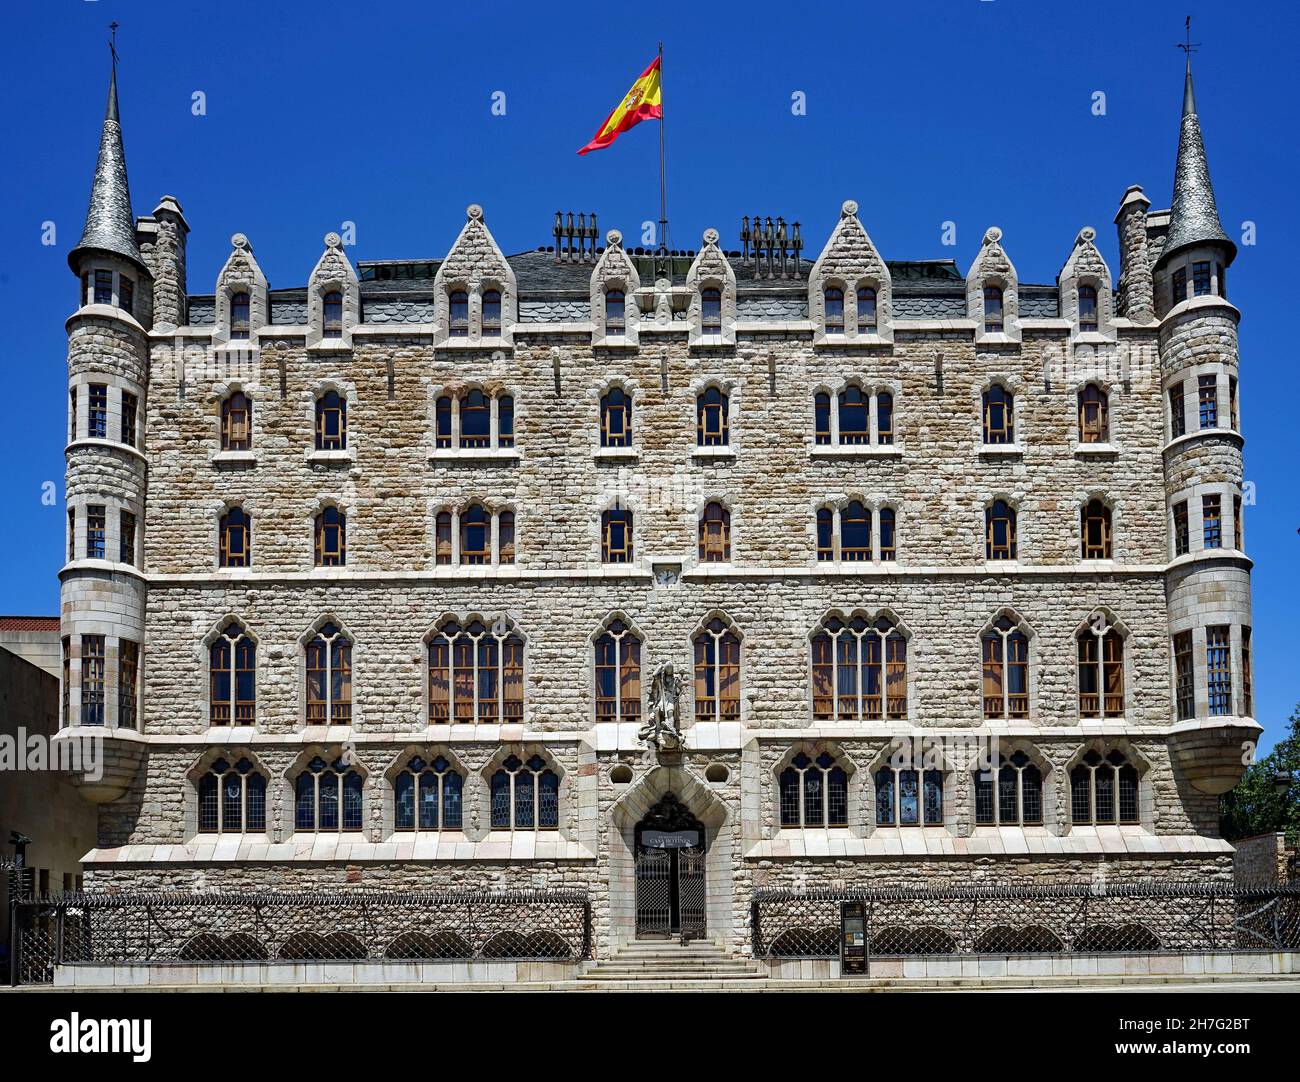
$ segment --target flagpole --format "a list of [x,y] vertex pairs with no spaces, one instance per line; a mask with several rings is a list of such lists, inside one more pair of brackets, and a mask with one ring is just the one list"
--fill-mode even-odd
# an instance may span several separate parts
[[660,158],[660,247],[666,251],[668,247],[667,220],[666,211],[666,174],[665,157],[664,106],[662,90],[663,74],[663,42],[660,40],[658,50],[660,69],[660,83],[661,89],[660,100],[660,136],[659,140]]

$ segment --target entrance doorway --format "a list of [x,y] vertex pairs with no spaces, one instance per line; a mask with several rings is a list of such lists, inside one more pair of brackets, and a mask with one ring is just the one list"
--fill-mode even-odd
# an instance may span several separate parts
[[703,826],[672,792],[667,792],[635,827],[636,934],[638,938],[681,936],[683,940],[702,937],[705,933],[705,832]]

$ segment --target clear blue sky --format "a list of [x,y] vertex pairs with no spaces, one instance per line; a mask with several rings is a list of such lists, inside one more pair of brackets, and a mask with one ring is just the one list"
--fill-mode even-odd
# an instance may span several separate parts
[[[1293,358],[1297,227],[1297,5],[943,0],[899,4],[643,3],[573,5],[382,3],[17,0],[6,7],[0,45],[0,133],[7,167],[0,174],[0,310],[6,315],[1,435],[9,522],[0,535],[0,613],[56,613],[63,540],[66,320],[77,299],[65,254],[79,237],[94,163],[107,76],[106,24],[119,21],[120,89],[135,212],[149,213],[163,192],[178,196],[190,221],[189,284],[194,293],[210,292],[234,231],[246,232],[273,287],[302,285],[321,250],[325,232],[356,222],[352,259],[441,257],[473,201],[485,205],[488,223],[508,252],[546,244],[555,209],[598,210],[602,226],[635,235],[642,220],[657,218],[656,130],[645,124],[602,153],[576,155],[664,39],[670,214],[675,245],[693,248],[710,225],[733,247],[742,213],[797,217],[814,249],[829,232],[844,198],[857,198],[864,223],[887,258],[955,258],[964,271],[987,225],[999,224],[1023,281],[1053,282],[1081,225],[1095,225],[1113,271],[1119,271],[1112,217],[1127,184],[1141,183],[1156,208],[1168,206],[1181,98],[1183,15],[1193,14],[1198,98],[1223,225],[1236,238],[1245,220],[1257,223],[1257,245],[1241,247],[1232,278],[1233,299],[1242,309],[1242,407],[1247,473],[1259,501],[1247,514],[1247,546],[1254,558],[1257,710],[1272,738],[1300,697],[1300,666],[1286,655],[1300,601],[1294,562],[1300,543],[1294,460],[1300,383]],[[957,247],[940,244],[944,220],[957,223]],[[42,505],[41,484],[58,482],[59,503]],[[44,222],[57,225],[57,245],[42,246]],[[806,116],[791,114],[794,92],[806,94]],[[206,116],[192,115],[193,92],[206,95]],[[491,114],[495,91],[505,92],[505,116]],[[1105,92],[1105,116],[1092,114],[1094,92]]]

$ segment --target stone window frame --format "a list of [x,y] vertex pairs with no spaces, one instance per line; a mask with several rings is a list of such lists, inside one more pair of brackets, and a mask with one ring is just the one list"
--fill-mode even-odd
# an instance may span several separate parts
[[[210,536],[211,570],[223,577],[239,577],[253,571],[252,556],[253,528],[257,516],[249,504],[258,502],[244,497],[233,497],[213,502],[214,511]],[[247,563],[243,566],[225,566],[221,562],[223,544],[222,523],[231,510],[240,509],[248,518],[246,545],[249,556]]]
[[[296,638],[296,672],[295,695],[297,702],[297,716],[298,732],[304,732],[310,728],[348,728],[355,730],[363,727],[363,717],[362,698],[357,694],[359,683],[357,675],[359,658],[364,663],[366,654],[359,638],[344,621],[327,611],[315,619],[306,631]],[[331,715],[322,722],[310,722],[307,716],[308,703],[307,686],[307,648],[325,626],[332,623],[351,645],[349,665],[350,685],[350,718],[346,721],[335,721]]]
[[[535,836],[557,835],[566,841],[572,839],[578,798],[577,784],[551,747],[541,742],[523,740],[503,743],[477,772],[475,808],[477,820],[489,837],[493,834],[525,834]],[[558,777],[557,800],[557,826],[551,827],[514,825],[514,788],[511,789],[511,827],[492,827],[491,802],[491,778],[513,754],[525,764],[535,755],[543,759],[546,765],[539,774],[548,769]],[[536,788],[533,808],[534,822],[538,821],[539,803]]]
[[[1039,717],[1039,689],[1042,645],[1037,630],[1013,605],[1002,605],[992,612],[981,627],[976,637],[977,649],[976,655],[978,667],[976,686],[980,689],[977,714],[983,725],[993,727],[1012,725],[1034,724],[1034,719]],[[984,644],[986,635],[998,631],[995,625],[1005,617],[1027,640],[1026,665],[1026,684],[1027,708],[1024,718],[1013,716],[1010,712],[1009,693],[1005,676],[1007,667],[1006,652],[1006,635],[1002,635],[1003,709],[995,716],[986,715],[983,688]]]
[[[283,820],[282,833],[289,838],[302,837],[338,836],[342,839],[356,839],[375,840],[375,796],[372,771],[359,756],[356,747],[349,741],[314,742],[304,747],[281,773],[280,800],[287,812]],[[344,758],[346,768],[357,772],[361,779],[361,827],[355,830],[342,828],[342,801],[339,806],[339,828],[335,830],[298,829],[296,817],[296,786],[298,778],[316,756],[330,764]]]
[[[811,538],[814,566],[851,567],[863,564],[878,565],[884,563],[898,564],[903,517],[900,502],[890,497],[869,497],[859,491],[855,490],[833,497],[814,501],[812,505]],[[871,516],[870,532],[871,554],[868,560],[842,560],[841,513],[853,502],[860,503]],[[880,513],[887,509],[894,513],[894,556],[892,560],[882,560]],[[819,558],[820,549],[818,515],[828,509],[832,515],[832,555],[827,561]]]
[[[78,283],[80,304],[78,312],[88,309],[111,309],[115,316],[132,321],[142,332],[152,316],[151,292],[144,288],[146,278],[141,272],[129,273],[123,268],[118,260],[107,256],[88,253],[78,262],[81,275]],[[107,271],[112,274],[111,301],[108,305],[94,303],[94,283],[96,271]],[[132,310],[128,310],[121,304],[123,279],[129,283],[132,300]],[[85,283],[88,275],[91,288],[87,291]]]
[[[119,559],[121,547],[120,529],[122,511],[135,515],[135,541],[137,559],[143,551],[145,518],[143,500],[97,491],[91,491],[66,496],[66,508],[73,531],[71,539],[73,557],[67,564],[92,564],[96,566],[113,565],[113,570],[142,575],[142,569],[138,563],[124,563]],[[104,510],[104,554],[101,558],[87,556],[87,526],[88,508],[92,506],[102,506]]]
[[[1132,696],[1137,687],[1135,666],[1132,647],[1134,641],[1131,629],[1109,606],[1099,605],[1093,608],[1087,617],[1077,624],[1071,636],[1074,663],[1075,713],[1081,722],[1095,723],[1122,724],[1132,713]],[[1098,637],[1099,694],[1101,701],[1098,714],[1086,717],[1080,709],[1081,685],[1078,657],[1078,642],[1087,632]],[[1117,715],[1107,714],[1105,710],[1104,657],[1103,635],[1110,630],[1117,632],[1121,643],[1122,711]],[[1098,615],[1104,619],[1104,627],[1096,622]]]
[[[746,664],[747,652],[746,637],[737,623],[723,608],[712,608],[696,623],[687,637],[688,663],[684,670],[690,685],[689,700],[691,724],[708,723],[734,723],[745,727],[748,723],[749,708],[746,678]],[[695,650],[696,639],[709,631],[709,626],[715,619],[721,621],[737,641],[737,680],[738,716],[733,719],[723,718],[720,707],[714,717],[702,717],[698,712],[696,699]],[[715,673],[718,666],[715,652]]]
[[[489,497],[467,496],[457,501],[431,501],[428,522],[433,568],[461,569],[479,567],[517,567],[520,562],[520,545],[521,529],[520,512],[513,501]],[[462,514],[473,507],[481,507],[489,515],[489,558],[487,563],[481,564],[462,563],[460,518]],[[500,515],[507,512],[514,517],[514,560],[503,563],[500,536]],[[439,563],[438,544],[438,518],[444,514],[450,515],[451,554],[449,563]]]
[[[462,614],[450,610],[442,612],[425,631],[420,640],[420,651],[417,657],[422,688],[421,699],[423,724],[430,726],[439,725],[482,726],[527,725],[531,714],[531,704],[528,691],[530,681],[532,657],[531,639],[515,613],[505,609],[492,618],[476,608]],[[483,623],[498,640],[498,696],[501,709],[495,719],[479,720],[477,707],[479,684],[474,680],[475,718],[469,722],[455,720],[454,663],[448,670],[448,717],[446,721],[434,721],[431,716],[432,699],[430,692],[430,649],[434,640],[442,635],[442,627],[453,621],[463,628],[477,621]],[[509,721],[503,718],[505,701],[504,686],[504,661],[500,643],[511,635],[517,636],[523,645],[520,683],[522,717]],[[498,619],[508,625],[505,634],[497,634],[493,629]],[[475,676],[478,671],[476,650]]]
[[[351,533],[354,525],[353,501],[324,495],[311,503],[307,521],[308,554],[310,574],[319,575],[331,575],[347,572],[352,565],[349,561],[349,550],[354,549],[355,534]],[[326,509],[334,509],[340,512],[344,519],[343,526],[344,533],[342,551],[343,561],[336,565],[317,564],[316,559],[316,542],[320,516]]]
[[[1109,564],[1123,563],[1124,546],[1120,543],[1123,536],[1124,510],[1122,499],[1111,495],[1102,489],[1096,487],[1076,491],[1073,541],[1076,555],[1080,564],[1092,567]],[[1084,557],[1084,517],[1088,507],[1094,501],[1099,501],[1107,512],[1110,544],[1109,555],[1101,557]]]
[[[858,217],[859,204],[851,199],[842,203],[837,224],[808,272],[807,315],[813,326],[812,343],[814,347],[876,346],[892,344],[894,337],[892,302],[892,285],[887,266]],[[828,333],[825,324],[824,296],[827,286],[844,290],[844,333]],[[858,317],[856,292],[863,287],[876,289],[876,323],[874,328],[863,328]]]
[[[1026,446],[1024,426],[1025,416],[1024,398],[1027,392],[1024,380],[1017,374],[996,374],[988,376],[973,388],[973,401],[975,414],[974,441],[978,454],[988,456],[1015,456],[1023,454]],[[1012,439],[1005,443],[989,443],[985,441],[985,396],[996,386],[1012,397]]]
[[[1170,704],[1170,716],[1175,720],[1189,721],[1244,716],[1245,695],[1243,685],[1242,628],[1252,628],[1252,646],[1254,641],[1253,624],[1219,612],[1197,611],[1188,618],[1171,622],[1166,646],[1168,650],[1168,700]],[[1229,629],[1229,658],[1232,702],[1232,713],[1225,715],[1210,715],[1208,694],[1207,629],[1226,625]],[[1179,719],[1177,709],[1178,679],[1174,638],[1183,631],[1191,636],[1193,712],[1189,719]]]
[[[448,743],[413,743],[405,746],[392,757],[380,776],[384,784],[381,810],[380,837],[387,842],[397,842],[407,838],[418,840],[422,837],[434,836],[445,839],[449,836],[470,836],[473,824],[471,814],[477,802],[473,796],[475,773]],[[398,776],[406,770],[410,762],[418,756],[430,763],[440,757],[448,761],[450,769],[462,777],[461,827],[448,829],[443,825],[443,808],[439,806],[439,827],[435,829],[421,827],[419,823],[418,804],[414,829],[396,829],[396,786]]]
[[215,727],[211,725],[212,709],[211,686],[211,648],[232,624],[237,624],[254,645],[254,720],[252,725],[232,725],[220,727],[257,731],[261,730],[263,713],[260,708],[265,679],[266,658],[261,637],[252,630],[248,621],[232,611],[227,613],[210,625],[208,630],[200,641],[197,658],[200,673],[197,700],[202,708],[202,722],[200,728],[206,733]]
[[[623,490],[616,484],[601,493],[595,507],[595,513],[589,518],[587,529],[589,548],[588,566],[593,569],[600,568],[602,574],[634,573],[643,565],[646,554],[643,533],[635,532],[643,529],[647,519],[645,504],[635,492]],[[603,558],[603,525],[604,513],[616,509],[624,509],[632,514],[634,526],[634,539],[633,559],[624,563],[604,563]]]
[[[75,428],[70,433],[71,438],[67,442],[68,448],[85,445],[97,447],[110,446],[127,451],[141,460],[146,459],[138,444],[142,442],[143,426],[147,416],[144,407],[146,400],[145,393],[135,381],[117,373],[80,371],[69,374],[69,394],[75,394],[76,407]],[[105,386],[106,392],[105,426],[106,436],[89,436],[89,419],[90,397],[88,388],[92,385]],[[134,395],[137,401],[137,443],[132,444],[122,440],[122,405],[124,393]]]
[[[970,799],[970,819],[972,836],[978,836],[979,831],[995,831],[1008,828],[1020,830],[1043,830],[1056,835],[1059,810],[1057,772],[1053,763],[1032,739],[1025,737],[1004,738],[999,735],[991,745],[985,745],[988,754],[983,761],[977,756],[966,775]],[[981,771],[981,763],[995,754],[1009,758],[1022,751],[1040,773],[1041,822],[1023,822],[1023,803],[1018,799],[1018,821],[1013,823],[1001,823],[1001,815],[998,773],[1001,765],[992,765],[994,824],[978,823],[976,776]]]
[[[822,381],[814,385],[810,395],[813,417],[812,451],[813,455],[848,454],[876,451],[902,454],[901,435],[899,423],[900,382],[893,380],[873,380],[852,374],[838,383]],[[864,444],[851,444],[842,442],[840,430],[840,395],[851,386],[856,387],[867,397],[868,423],[868,442]],[[817,443],[816,399],[823,394],[829,396],[829,443]],[[881,443],[879,424],[879,397],[882,393],[891,395],[892,440],[887,443]]]
[[[515,459],[519,458],[520,395],[517,389],[496,380],[459,380],[430,387],[427,402],[428,427],[431,459]],[[489,416],[489,447],[465,447],[461,445],[461,403],[472,391],[478,391],[488,400]],[[445,397],[451,399],[451,447],[438,447],[438,402]],[[500,399],[510,397],[512,404],[512,423],[511,444],[501,445],[500,416]]]
[[[692,381],[690,403],[690,429],[695,437],[691,442],[692,457],[696,459],[733,458],[738,454],[740,441],[739,410],[740,383],[737,379],[721,376],[706,376]],[[710,389],[717,389],[726,400],[725,421],[727,439],[723,444],[699,444],[699,416],[700,400]]]
[[[977,346],[1018,346],[1023,339],[1020,325],[1018,276],[1012,262],[1001,244],[1002,230],[994,225],[985,231],[980,251],[968,270],[966,278],[966,296],[967,316],[974,324],[974,341]],[[994,286],[1002,290],[1003,329],[999,332],[985,331],[984,288]],[[1006,262],[1007,270],[986,271],[984,265],[1000,257]]]
[[[865,813],[862,803],[864,783],[856,763],[837,740],[796,740],[785,751],[772,767],[769,781],[773,799],[770,821],[778,832],[802,833],[812,830],[842,832],[852,837],[860,836]],[[781,777],[785,771],[802,752],[815,764],[820,755],[827,754],[835,761],[827,770],[838,767],[846,773],[846,823],[831,826],[828,822],[810,825],[806,823],[806,792],[800,778],[800,823],[796,825],[784,825],[781,818]],[[823,782],[824,811],[829,811],[824,780]]]
[[[734,497],[728,492],[706,492],[697,502],[690,536],[694,539],[690,562],[696,570],[706,571],[712,567],[732,567],[738,562],[736,558],[738,534],[737,516]],[[725,513],[726,546],[725,551],[726,559],[719,561],[704,561],[699,558],[699,546],[703,529],[705,514],[709,506],[716,503],[720,505]]]
[[[606,233],[606,246],[593,269],[589,286],[589,316],[591,324],[591,343],[593,347],[612,349],[635,348],[639,346],[640,307],[637,296],[641,288],[641,282],[635,266],[624,250],[622,233],[617,228]],[[620,290],[624,295],[624,328],[622,334],[610,335],[607,330],[606,296],[611,289]]]
[[[591,689],[591,703],[588,711],[589,725],[618,723],[624,724],[643,721],[648,715],[648,672],[652,671],[648,666],[649,653],[647,637],[638,624],[630,618],[623,609],[614,609],[607,614],[587,637],[585,686]],[[620,620],[626,628],[624,635],[635,637],[640,643],[639,677],[639,716],[634,719],[625,719],[622,714],[621,703],[616,703],[617,713],[615,717],[602,719],[599,715],[597,706],[596,649],[597,642],[606,634],[610,626]]]
[[[310,466],[350,465],[356,462],[359,442],[363,439],[361,428],[352,423],[357,415],[358,396],[355,384],[350,381],[329,377],[322,377],[317,379],[302,392],[303,414],[307,436],[303,448],[303,461]],[[329,392],[334,392],[344,400],[347,416],[345,447],[338,449],[324,450],[316,448],[317,407],[319,401]]]
[[[737,289],[734,272],[719,247],[719,232],[713,228],[707,228],[703,233],[701,246],[687,273],[686,286],[689,296],[687,315],[688,349],[734,349],[736,343]],[[708,289],[718,289],[720,308],[720,333],[705,335],[702,329],[703,292]]]
[[[257,450],[262,439],[261,426],[261,384],[255,380],[245,380],[236,378],[213,385],[207,396],[212,437],[208,459],[214,465],[256,463]],[[244,394],[249,403],[249,447],[244,450],[228,450],[224,448],[224,416],[227,404],[236,393]]]
[[[1115,304],[1112,275],[1109,267],[1095,244],[1096,230],[1090,226],[1084,226],[1077,235],[1069,257],[1057,277],[1059,310],[1062,318],[1071,323],[1070,336],[1071,346],[1080,345],[1114,343],[1117,339]],[[1095,289],[1097,304],[1097,325],[1095,330],[1086,331],[1081,328],[1079,291],[1084,285]]]
[[[1232,306],[1223,287],[1221,272],[1227,271],[1222,251],[1218,247],[1193,246],[1174,254],[1166,261],[1160,260],[1161,266],[1155,280],[1156,318],[1162,320],[1169,316],[1208,302]],[[1193,293],[1193,263],[1209,261],[1211,270],[1210,294],[1197,296]],[[1185,295],[1175,302],[1172,296],[1172,282],[1175,274],[1180,268],[1186,274]]]
[[[271,840],[273,817],[274,776],[272,771],[252,748],[244,744],[210,746],[194,759],[184,773],[182,791],[184,844],[191,845],[209,840],[232,836],[253,840]],[[261,831],[237,830],[200,831],[199,826],[200,800],[199,786],[203,777],[209,773],[213,764],[223,758],[233,765],[242,759],[250,760],[253,770],[265,780],[265,829]]]
[[[895,737],[872,755],[866,768],[863,786],[863,799],[866,809],[867,837],[888,830],[933,830],[956,836],[958,824],[958,794],[961,789],[958,769],[939,738],[916,735]],[[917,778],[920,785],[918,823],[902,824],[898,815],[899,803],[896,795],[894,802],[894,822],[881,824],[877,818],[877,774],[883,769],[891,766],[896,769],[939,770],[942,774],[942,823],[927,825],[924,821],[924,778]],[[916,763],[916,754],[919,750],[920,763]]]
[[[352,350],[354,329],[361,323],[361,308],[359,283],[355,271],[345,253],[339,233],[331,232],[324,237],[325,250],[310,274],[307,289],[307,349],[312,352],[345,352]],[[337,337],[324,337],[324,297],[331,292],[341,293],[341,334]],[[336,268],[326,264],[340,260],[343,266]]]
[[[851,608],[834,607],[827,609],[807,633],[804,654],[808,668],[805,683],[805,710],[811,726],[848,724],[855,725],[907,725],[915,718],[917,669],[915,655],[916,635],[893,607],[883,606],[873,611],[863,606]],[[881,713],[879,718],[838,718],[838,683],[832,675],[832,695],[835,717],[824,719],[816,718],[813,667],[813,642],[830,620],[837,619],[846,624],[859,617],[872,627],[882,619],[889,620],[904,639],[905,652],[904,671],[904,713],[902,718],[889,717],[887,669],[888,660],[883,645],[881,652]],[[833,647],[833,659],[839,658]]]
[[[271,323],[268,283],[253,254],[252,246],[245,234],[237,232],[231,236],[231,252],[218,274],[213,296],[214,318],[211,333],[214,346],[238,350],[256,351],[259,347],[259,332]],[[235,340],[233,333],[231,302],[234,295],[241,292],[247,293],[249,297],[248,338]]]
[[[1071,450],[1076,455],[1115,453],[1121,446],[1117,434],[1118,403],[1121,391],[1115,383],[1099,375],[1090,375],[1069,382],[1066,389],[1073,411],[1069,437],[1072,445]],[[1088,387],[1096,387],[1103,397],[1106,413],[1105,439],[1087,444],[1083,441],[1082,418],[1082,396]]]
[[[1094,830],[1102,826],[1118,826],[1137,827],[1146,833],[1156,834],[1155,818],[1156,814],[1155,771],[1152,761],[1137,749],[1130,738],[1098,736],[1084,741],[1077,747],[1060,769],[1062,794],[1065,802],[1061,819],[1066,836],[1078,828]],[[1103,823],[1075,823],[1073,815],[1072,773],[1089,751],[1095,751],[1104,759],[1113,751],[1119,751],[1138,772],[1138,820],[1137,824]],[[1116,807],[1118,813],[1118,793],[1115,793]]]
[[[639,457],[642,445],[642,432],[645,415],[644,393],[636,380],[615,376],[607,379],[605,383],[594,388],[592,395],[595,401],[595,423],[592,430],[594,434],[592,449],[595,459],[635,459]],[[619,446],[607,446],[603,443],[604,435],[604,421],[607,397],[612,390],[619,390],[627,399],[631,417],[629,424],[630,438],[627,444]]]
[[[981,505],[978,512],[978,555],[975,562],[995,569],[1001,567],[1014,568],[1025,564],[1026,546],[1029,536],[1025,528],[1027,516],[1024,512],[1024,497],[1007,489],[998,489],[991,492]],[[987,514],[998,501],[1005,502],[1014,515],[1015,555],[1008,559],[989,559],[988,554],[987,531]]]
[[[1236,363],[1221,361],[1203,361],[1180,368],[1162,379],[1162,393],[1166,450],[1174,444],[1206,437],[1229,435],[1241,440],[1240,428],[1233,428],[1233,390],[1239,387],[1239,372]],[[1200,376],[1216,376],[1216,424],[1210,427],[1200,428],[1199,389]],[[1169,392],[1181,384],[1182,389],[1183,413],[1185,430],[1181,436],[1174,436]],[[1236,422],[1240,426],[1239,402],[1238,402]]]

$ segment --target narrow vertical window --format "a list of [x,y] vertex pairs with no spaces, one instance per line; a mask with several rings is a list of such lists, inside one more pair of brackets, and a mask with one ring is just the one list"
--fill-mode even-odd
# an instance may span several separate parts
[[1174,553],[1175,557],[1187,554],[1190,548],[1190,541],[1188,505],[1186,500],[1173,504],[1174,542]]
[[514,398],[509,394],[499,396],[497,400],[497,416],[498,446],[502,448],[512,448],[515,442],[514,435]]
[[69,509],[67,513],[67,559],[71,563],[75,558],[76,524],[76,516],[75,509]]
[[61,640],[62,668],[60,725],[65,728],[73,724],[70,715],[71,659],[71,641],[69,636],[63,636]]
[[1081,285],[1078,290],[1079,328],[1080,332],[1096,332],[1098,328],[1098,299],[1096,287],[1089,285]]
[[1203,548],[1207,549],[1218,548],[1222,546],[1221,498],[1217,493],[1202,496],[1203,544]]
[[1228,383],[1229,389],[1230,428],[1235,431],[1239,431],[1238,417],[1238,382],[1236,377],[1229,377]]
[[832,441],[830,395],[825,392],[820,392],[814,395],[815,445],[830,445]]
[[238,621],[231,621],[213,641],[209,649],[209,674],[210,724],[214,726],[251,725],[255,722],[256,702],[256,645]]
[[707,504],[700,519],[698,556],[701,563],[728,562],[731,558],[730,513],[720,502],[712,501]]
[[1171,276],[1171,306],[1175,306],[1187,299],[1187,271],[1185,267],[1178,267]]
[[870,561],[872,557],[872,512],[860,502],[851,500],[840,512],[841,531],[840,548],[840,558],[845,561],[855,562]]
[[834,512],[828,508],[822,508],[817,511],[816,519],[817,541],[817,561],[829,561],[834,559]]
[[1253,694],[1251,628],[1242,626],[1241,633],[1241,671],[1242,693],[1242,712],[1244,716],[1253,716]]
[[105,700],[104,693],[105,671],[105,635],[81,635],[81,725],[102,726],[105,722]]
[[468,507],[460,514],[460,561],[462,565],[485,565],[491,562],[491,521],[489,513],[482,505],[475,504]]
[[863,286],[857,290],[857,320],[859,333],[869,333],[874,332],[877,326],[877,292],[875,288]]
[[983,711],[985,719],[1023,719],[1029,716],[1029,640],[1027,634],[1005,614],[998,617],[982,635],[983,683]]
[[621,620],[615,618],[595,641],[595,680],[596,716],[598,721],[635,721],[641,716],[641,642],[634,632]]
[[630,396],[620,388],[612,387],[601,399],[601,446],[623,448],[631,446],[632,436],[632,404]]
[[700,446],[726,446],[729,442],[728,397],[718,387],[710,387],[697,397],[697,441]]
[[878,511],[880,557],[880,561],[893,561],[897,558],[896,513],[892,507],[883,507]]
[[450,292],[448,296],[449,306],[449,337],[467,337],[469,333],[469,310],[468,295],[466,291],[457,289]]
[[995,384],[983,393],[983,440],[985,444],[1010,444],[1014,442],[1014,395],[1000,384]]
[[244,291],[239,291],[231,295],[230,302],[230,336],[232,340],[247,340],[250,336],[250,294]]
[[435,517],[435,560],[437,565],[451,565],[453,553],[452,544],[452,514],[448,511],[441,511]]
[[633,558],[633,519],[631,510],[616,507],[602,512],[602,563],[631,563]]
[[717,288],[707,288],[701,291],[701,334],[706,335],[720,335],[722,331],[721,294]]
[[859,386],[850,383],[838,396],[839,443],[850,445],[861,445],[868,444],[870,440],[870,404],[869,395]]
[[345,398],[336,391],[330,389],[316,400],[316,450],[344,450],[347,445],[347,403]]
[[892,445],[894,441],[894,434],[893,421],[894,407],[893,394],[887,391],[879,391],[876,397],[877,435],[877,442],[881,445]]
[[346,562],[346,516],[339,508],[332,506],[324,508],[315,518],[315,565],[323,567],[344,566]]
[[221,517],[219,524],[220,544],[219,549],[219,566],[223,567],[242,568],[251,566],[251,521],[249,515],[240,507],[233,507]]
[[74,441],[77,437],[77,406],[78,400],[77,389],[74,385],[69,391],[69,442]]
[[739,678],[740,674],[739,639],[723,620],[715,617],[694,639],[695,681],[695,715],[698,721],[734,721],[740,718]]
[[501,294],[497,289],[486,290],[482,295],[482,336],[487,337],[500,337],[502,324],[502,305]]
[[1207,261],[1197,261],[1192,264],[1192,274],[1193,296],[1205,296],[1211,294],[1211,263]]
[[222,402],[221,423],[222,451],[245,451],[251,449],[251,402],[247,395],[241,391],[236,391]]
[[1086,560],[1112,559],[1112,518],[1111,511],[1101,499],[1092,499],[1081,509],[1081,522],[1082,558]]
[[135,566],[136,560],[136,518],[133,513],[121,510],[119,518],[119,562]]
[[323,335],[327,338],[338,338],[342,337],[343,321],[343,297],[341,292],[335,291],[328,291],[323,298]]
[[605,291],[605,331],[607,336],[623,336],[625,332],[625,292],[617,288]]
[[475,388],[465,394],[460,400],[459,406],[460,424],[460,448],[488,448],[491,442],[491,400],[482,390]]
[[1216,374],[1206,374],[1198,377],[1198,399],[1200,428],[1214,428],[1218,426],[1218,378]]
[[138,725],[137,707],[138,690],[139,644],[131,640],[119,639],[119,648],[118,727],[136,729]]
[[836,288],[827,288],[824,293],[825,333],[830,334],[844,334],[844,295],[843,290]]
[[1195,685],[1193,641],[1192,631],[1184,631],[1173,636],[1173,650],[1175,665],[1175,686],[1177,719],[1188,720],[1195,716]]
[[106,439],[108,434],[108,422],[107,418],[108,398],[107,386],[103,384],[89,384],[88,437]]
[[1206,628],[1207,650],[1207,675],[1208,711],[1211,716],[1229,715],[1233,712],[1232,698],[1230,630],[1227,625],[1217,625]]
[[129,446],[138,447],[138,397],[130,392],[123,391],[121,397],[120,441]]
[[1004,327],[1003,289],[996,286],[986,286],[983,291],[984,325],[985,333],[1001,333]]
[[1170,410],[1170,424],[1171,438],[1177,438],[1186,434],[1186,416],[1184,384],[1180,382],[1168,388],[1168,395]]
[[1115,627],[1095,626],[1091,624],[1078,632],[1077,645],[1079,702],[1079,715],[1084,718],[1114,718],[1124,716],[1124,702],[1123,638]]
[[119,307],[128,314],[134,315],[134,285],[132,280],[124,275],[119,275]]
[[516,543],[515,514],[511,511],[507,510],[498,513],[497,518],[498,546],[498,563],[502,565],[511,565],[515,564]]
[[1013,560],[1017,558],[1017,543],[1016,512],[1005,500],[997,500],[986,510],[986,560]]
[[439,449],[450,449],[453,445],[453,429],[452,425],[453,407],[453,398],[449,395],[442,395],[437,399],[435,409],[435,446]]
[[112,272],[108,270],[95,270],[94,275],[94,294],[93,298],[95,304],[111,305],[113,301],[112,294]]
[[1078,393],[1079,424],[1080,442],[1086,444],[1107,443],[1109,438],[1108,398],[1104,391],[1095,384],[1089,384]]
[[104,505],[88,505],[87,511],[86,558],[91,559],[105,559],[106,509]]
[[352,719],[351,704],[351,642],[334,623],[325,623],[306,647],[306,718],[308,724],[348,724]]

